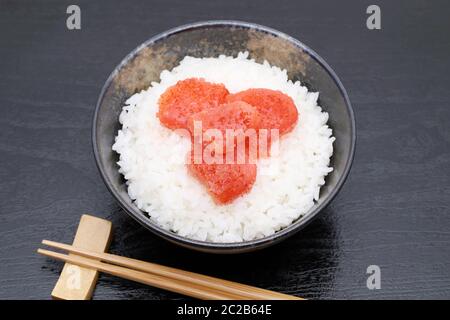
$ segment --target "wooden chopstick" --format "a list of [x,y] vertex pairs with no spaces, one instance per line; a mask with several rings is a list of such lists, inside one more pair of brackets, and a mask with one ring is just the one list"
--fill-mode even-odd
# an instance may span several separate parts
[[301,298],[255,287],[216,278],[160,265],[120,256],[107,253],[103,253],[95,252],[48,240],[43,240],[42,243],[49,246],[60,249],[86,257],[99,260],[106,262],[140,271],[191,284],[195,284],[224,293],[232,295],[234,299],[245,299],[272,300],[276,299],[287,300],[301,300]]
[[101,262],[88,258],[79,257],[74,255],[67,255],[43,249],[38,249],[37,252],[45,256],[71,263],[83,267],[96,269],[101,272],[107,273],[115,276],[134,281],[166,290],[201,299],[212,300],[238,300],[239,296],[234,296],[230,294],[222,293],[216,290],[207,288],[190,283],[186,283],[172,279],[156,275],[130,269]]

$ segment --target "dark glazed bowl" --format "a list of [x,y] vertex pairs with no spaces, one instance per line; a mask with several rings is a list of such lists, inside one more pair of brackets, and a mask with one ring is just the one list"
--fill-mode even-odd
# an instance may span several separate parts
[[[303,228],[333,199],[342,186],[349,172],[353,158],[356,138],[354,115],[346,91],[335,73],[319,55],[297,40],[287,35],[272,29],[258,25],[234,21],[208,21],[183,26],[160,34],[150,39],[131,52],[115,69],[105,83],[97,103],[93,124],[92,138],[96,162],[105,184],[124,210],[133,218],[152,232],[174,243],[196,250],[215,253],[232,253],[245,252],[266,247],[286,239]],[[118,156],[111,148],[120,125],[118,119],[125,100],[135,93],[148,87],[152,81],[158,81],[161,71],[175,67],[187,55],[198,57],[216,57],[222,54],[235,56],[242,51],[247,51],[258,63],[266,60],[271,64],[287,70],[290,79],[294,81],[299,80],[311,90],[320,92],[319,102],[323,109],[329,113],[329,124],[336,138],[332,160],[334,171],[327,176],[325,185],[321,188],[320,199],[306,215],[289,226],[270,236],[261,239],[236,243],[215,243],[192,240],[161,228],[152,222],[147,215],[136,207],[128,196],[124,179],[119,173],[117,164]]]

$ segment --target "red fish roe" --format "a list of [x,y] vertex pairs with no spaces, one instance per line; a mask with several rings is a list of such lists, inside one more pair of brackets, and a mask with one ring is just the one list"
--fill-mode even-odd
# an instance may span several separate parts
[[205,186],[209,193],[218,204],[226,204],[231,202],[240,196],[248,192],[252,187],[256,179],[257,168],[256,164],[207,164],[203,163],[199,164],[195,164],[191,156],[191,163],[187,165],[191,173]]
[[229,93],[223,84],[216,84],[207,82],[202,79],[192,78],[180,81],[175,85],[167,89],[161,96],[159,100],[159,111],[157,115],[163,125],[171,129],[175,129],[186,128],[188,119],[192,115],[207,109],[214,108],[225,102],[226,97]]
[[[159,109],[158,116],[162,124],[172,129],[187,129],[191,132],[192,140],[192,146],[191,151],[188,155],[188,169],[205,187],[217,204],[227,204],[251,190],[256,179],[257,169],[256,161],[259,151],[259,145],[263,142],[259,140],[259,129],[278,129],[280,136],[292,130],[296,124],[298,117],[297,109],[292,99],[288,96],[279,91],[264,89],[250,89],[234,94],[230,94],[224,85],[210,83],[201,79],[191,78],[179,82],[165,91],[159,99]],[[267,140],[264,145],[269,149],[272,137],[270,133],[266,136]],[[267,149],[263,155],[269,154]],[[231,136],[227,129],[231,129]],[[241,146],[246,147],[242,151]],[[196,127],[201,125],[201,129]]]
[[258,111],[261,115],[262,122],[261,127],[269,130],[272,129],[278,129],[280,136],[291,131],[296,125],[298,118],[298,111],[292,99],[287,95],[279,91],[267,89],[256,88],[239,92],[235,94],[230,94],[227,98],[227,102],[239,101],[243,101],[257,108]]
[[[225,104],[217,108],[205,110],[191,116],[188,123],[188,127],[194,139],[199,138],[198,135],[202,135],[203,146],[211,143],[210,139],[207,139],[207,130],[213,129],[220,130],[222,137],[221,143],[222,153],[236,152],[236,148],[238,145],[238,140],[237,135],[240,135],[245,143],[245,150],[239,150],[242,152],[248,152],[250,143],[253,143],[253,147],[256,152],[257,148],[257,137],[258,133],[257,130],[260,126],[261,121],[260,116],[256,108],[242,101],[236,101],[231,103]],[[227,138],[226,129],[232,129],[235,134]],[[201,130],[194,130],[194,123],[201,126]],[[254,129],[253,131],[247,129]],[[241,131],[236,131],[241,129]]]
[[[192,134],[201,135],[203,143],[196,146],[194,136],[193,148],[199,148],[201,159],[194,159],[191,152],[191,162],[188,166],[191,173],[203,184],[214,199],[219,204],[225,204],[230,202],[250,190],[255,181],[257,168],[255,162],[250,162],[249,151],[249,141],[245,138],[245,143],[241,146],[246,149],[238,151],[245,156],[242,158],[238,158],[237,140],[233,134],[231,142],[226,140],[226,129],[238,130],[242,129],[241,134],[245,134],[247,129],[255,129],[259,127],[260,123],[259,114],[254,107],[244,102],[237,101],[223,105],[218,108],[205,110],[190,117],[188,127]],[[207,139],[208,129],[214,129],[218,130],[222,137],[219,149],[220,153],[214,156],[210,155],[212,159],[205,159],[209,155],[204,151],[217,141]],[[202,129],[200,132],[194,132],[194,121],[201,123]],[[254,130],[255,140],[251,142],[255,144],[255,152],[257,147],[256,130]],[[256,155],[253,156],[252,161],[256,159]],[[215,146],[210,149],[215,150]]]

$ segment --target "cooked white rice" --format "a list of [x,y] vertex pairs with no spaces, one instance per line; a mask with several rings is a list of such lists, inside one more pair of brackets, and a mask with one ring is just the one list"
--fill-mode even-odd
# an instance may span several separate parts
[[[259,64],[248,58],[248,53],[240,53],[237,57],[221,56],[217,58],[201,58],[186,57],[171,71],[164,70],[160,75],[161,81],[153,83],[148,89],[134,95],[127,100],[120,117],[122,128],[118,133],[113,149],[120,154],[119,169],[127,181],[129,195],[140,209],[146,212],[155,223],[182,236],[203,241],[220,242],[238,242],[255,239],[270,235],[305,215],[318,199],[320,187],[324,184],[325,176],[333,170],[329,165],[333,150],[332,130],[327,126],[328,114],[317,105],[318,93],[310,92],[298,82],[288,80],[287,72],[267,63]],[[158,108],[158,99],[165,90],[179,81],[191,77],[203,78],[207,81],[224,84],[231,93],[252,88],[266,88],[282,91],[293,99],[299,111],[299,121],[293,131],[281,138],[278,154],[258,163],[258,174],[251,191],[227,205],[217,205],[198,180],[190,175],[183,161],[190,148],[190,141],[162,125],[156,115]]]

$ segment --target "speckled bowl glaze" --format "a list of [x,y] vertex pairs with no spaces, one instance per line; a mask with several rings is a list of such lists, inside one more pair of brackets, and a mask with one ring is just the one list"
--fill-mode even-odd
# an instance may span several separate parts
[[[200,251],[216,253],[235,253],[252,251],[263,248],[281,241],[296,233],[308,224],[335,196],[342,186],[349,172],[353,158],[356,138],[354,115],[346,91],[335,73],[321,57],[299,41],[285,34],[263,26],[237,21],[208,21],[181,26],[158,35],[145,42],[125,57],[108,78],[100,94],[95,111],[92,135],[95,158],[102,177],[106,185],[126,213],[152,232],[176,244]],[[287,70],[290,79],[294,81],[299,80],[311,90],[320,92],[319,104],[329,113],[329,124],[336,138],[332,160],[334,171],[327,176],[325,185],[321,188],[320,199],[306,215],[289,226],[270,236],[261,239],[236,243],[215,243],[192,240],[161,228],[150,220],[147,215],[136,207],[128,196],[125,180],[118,171],[118,156],[111,148],[120,125],[118,119],[125,100],[135,93],[148,87],[152,81],[158,81],[161,71],[175,67],[187,55],[198,57],[216,57],[222,54],[235,56],[242,51],[247,51],[258,63],[266,60],[271,64]]]

